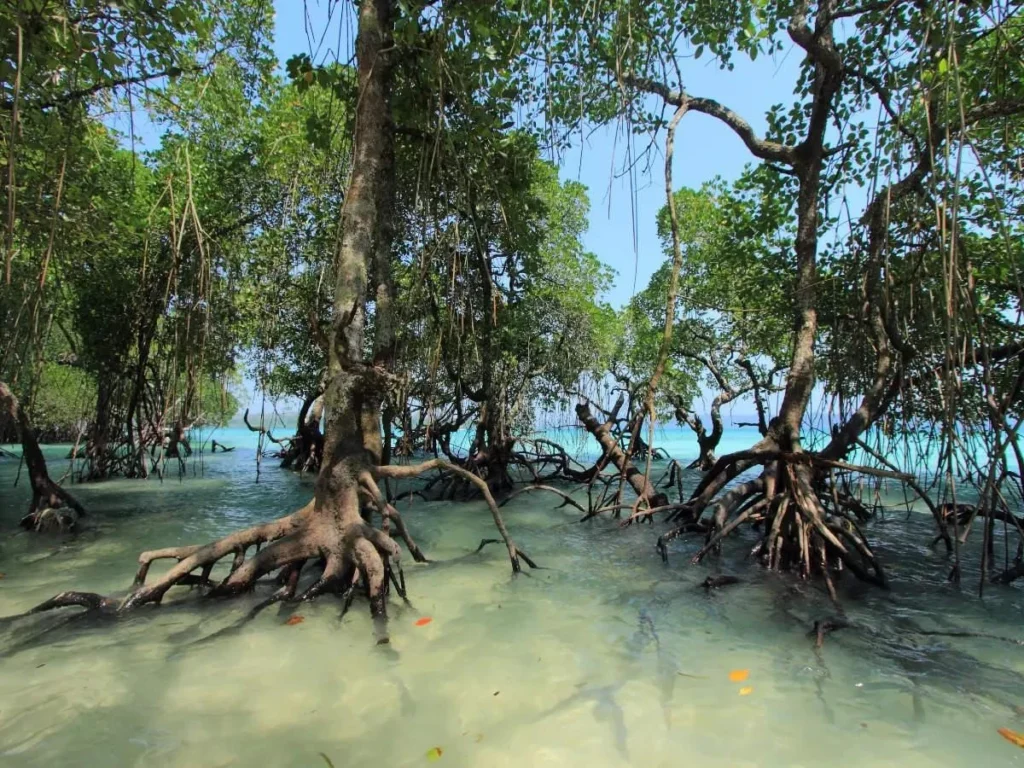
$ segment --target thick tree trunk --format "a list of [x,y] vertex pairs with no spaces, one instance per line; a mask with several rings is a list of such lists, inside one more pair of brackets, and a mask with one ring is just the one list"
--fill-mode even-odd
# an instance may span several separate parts
[[809,3],[798,4],[789,25],[789,35],[806,53],[814,68],[813,99],[805,138],[795,149],[793,167],[799,181],[797,204],[795,325],[793,346],[786,388],[778,418],[778,436],[784,450],[800,450],[801,425],[815,381],[814,352],[817,330],[818,274],[816,260],[817,253],[821,172],[825,161],[825,136],[834,101],[843,81],[843,64],[835,45],[832,29],[836,0],[825,0],[818,5],[814,30],[809,27],[806,15]]
[[[342,235],[336,262],[336,283],[325,397],[327,418],[323,454],[313,501],[291,515],[238,532],[210,544],[167,548],[142,553],[134,590],[114,609],[120,613],[145,603],[158,603],[169,589],[179,584],[196,584],[209,588],[209,595],[228,595],[250,590],[259,577],[276,571],[283,586],[262,605],[282,599],[310,599],[326,591],[342,591],[350,596],[360,583],[368,598],[380,642],[386,642],[385,589],[388,579],[404,597],[404,578],[398,565],[400,550],[386,529],[392,524],[416,560],[424,559],[397,511],[386,500],[376,482],[380,478],[408,478],[436,469],[465,477],[480,488],[508,550],[514,573],[519,570],[519,557],[528,560],[511,539],[486,483],[465,469],[437,459],[415,466],[380,466],[382,452],[380,414],[382,398],[390,380],[386,365],[391,342],[388,271],[391,253],[391,224],[381,216],[393,208],[394,176],[390,98],[393,49],[392,0],[360,0],[357,42],[358,93],[352,170],[341,216]],[[374,361],[364,362],[364,328],[370,268],[376,266]],[[44,610],[70,605],[103,607],[112,603],[95,594],[61,593],[35,609]],[[322,563],[322,574],[296,597],[300,573],[307,562]],[[149,585],[145,581],[152,561],[174,558],[178,563]],[[209,577],[217,562],[231,554],[234,558],[229,576],[215,585]],[[378,512],[385,523],[379,530],[370,524],[370,511]],[[246,552],[255,546],[258,552],[247,559]]]
[[604,459],[612,464],[623,474],[638,497],[642,498],[652,507],[659,507],[668,503],[667,496],[658,490],[645,474],[634,466],[612,433],[609,424],[600,422],[595,418],[586,403],[577,403],[576,414],[586,429],[598,442],[602,449]]
[[85,511],[73,496],[52,481],[49,476],[46,463],[29,418],[6,383],[0,381],[0,414],[11,420],[20,440],[32,492],[32,500],[27,514],[21,519],[21,525],[30,530],[56,530],[65,531],[73,529],[77,523],[79,515],[83,515]]

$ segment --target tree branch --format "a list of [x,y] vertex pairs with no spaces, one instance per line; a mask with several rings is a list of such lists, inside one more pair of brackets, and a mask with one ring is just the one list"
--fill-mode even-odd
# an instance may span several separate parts
[[791,166],[795,164],[795,152],[794,148],[758,137],[752,127],[738,114],[713,99],[689,96],[684,92],[671,89],[665,84],[651,79],[626,74],[621,79],[624,84],[642,91],[659,96],[668,104],[709,115],[726,124],[744,143],[750,152],[760,159]]

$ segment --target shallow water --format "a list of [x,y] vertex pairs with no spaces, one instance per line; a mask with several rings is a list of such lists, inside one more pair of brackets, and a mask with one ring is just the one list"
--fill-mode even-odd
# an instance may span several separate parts
[[[968,570],[960,592],[945,583],[946,558],[930,550],[927,517],[892,515],[869,530],[894,580],[890,593],[844,584],[844,605],[855,628],[831,634],[819,653],[806,635],[813,619],[835,613],[815,587],[750,568],[742,558],[750,539],[731,540],[721,560],[696,567],[686,563],[698,542],[677,541],[667,568],[652,549],[659,526],[618,530],[610,520],[578,525],[575,511],[557,510],[544,494],[524,494],[504,508],[512,535],[545,569],[514,579],[498,545],[473,555],[479,540],[496,535],[481,503],[414,503],[404,515],[433,564],[405,564],[412,605],[390,602],[390,646],[376,647],[365,602],[340,620],[340,602],[330,597],[298,608],[273,606],[248,624],[238,624],[261,595],[230,601],[196,601],[186,588],[173,591],[163,606],[118,620],[83,618],[75,610],[0,621],[0,766],[325,766],[324,754],[336,766],[419,766],[439,746],[441,766],[813,766],[827,764],[875,766],[1024,765],[1024,751],[997,736],[997,727],[1024,728],[1024,647],[983,639],[916,635],[920,629],[961,629],[1022,638],[1023,587],[989,588],[983,601],[976,597],[976,572]],[[83,534],[62,539],[15,532],[28,497],[24,484],[11,490],[15,462],[0,459],[0,616],[16,615],[65,588],[116,592],[129,586],[140,549],[201,541],[296,508],[308,498],[312,481],[268,467],[254,484],[253,453],[244,445],[232,454],[205,457],[202,476],[163,481],[113,481],[74,489],[93,513]],[[697,586],[710,572],[737,573],[744,582],[708,596]],[[747,681],[730,682],[730,670],[749,669]],[[297,626],[284,623],[294,613],[305,617]]]

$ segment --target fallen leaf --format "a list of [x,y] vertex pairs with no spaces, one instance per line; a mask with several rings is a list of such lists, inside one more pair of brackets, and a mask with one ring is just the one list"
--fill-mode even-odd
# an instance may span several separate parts
[[0,572],[0,579],[1,579],[5,578],[6,574],[2,572]]
[[426,758],[428,762],[434,762],[438,761],[441,757],[443,753],[443,749],[440,747],[433,747],[427,751]]
[[745,696],[750,695],[753,691],[753,687],[749,686],[744,687],[740,688],[739,693],[740,696]]
[[730,681],[735,682],[741,682],[746,680],[749,676],[749,670],[745,669],[738,669],[730,671],[728,676]]
[[1024,735],[1011,730],[1007,728],[1001,728],[997,731],[1003,738],[1020,747],[1024,748]]
[[320,751],[319,755],[325,762],[329,768],[334,768],[334,764],[326,754]]
[[422,617],[415,621],[415,626],[421,627],[426,625],[432,622],[432,617]]
[[477,743],[481,742],[483,738],[483,734],[481,733],[482,734],[477,734],[473,740]]
[[294,615],[290,617],[285,621],[285,625],[291,626],[299,624],[304,621],[304,616],[300,615]]
[[501,691],[495,691],[493,694],[493,696],[498,696],[500,692]]

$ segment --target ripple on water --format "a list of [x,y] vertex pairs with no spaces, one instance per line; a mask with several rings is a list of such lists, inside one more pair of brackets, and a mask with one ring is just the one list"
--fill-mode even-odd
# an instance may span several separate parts
[[[742,557],[751,539],[734,541],[719,561],[697,568],[685,564],[698,543],[675,541],[667,568],[652,549],[658,526],[620,530],[607,520],[582,524],[541,495],[523,495],[508,505],[506,518],[515,537],[547,569],[513,580],[498,545],[473,554],[481,539],[494,537],[490,516],[480,504],[416,503],[404,512],[410,527],[434,564],[405,563],[411,604],[392,603],[390,647],[375,647],[365,605],[341,619],[337,600],[268,609],[249,624],[239,623],[259,596],[197,605],[185,589],[172,594],[164,607],[116,621],[53,615],[0,622],[0,765],[118,765],[135,766],[322,765],[321,751],[337,765],[423,765],[429,748],[442,747],[441,766],[814,766],[826,764],[877,766],[1024,765],[1024,752],[996,735],[999,726],[1024,730],[1024,648],[988,640],[919,635],[914,630],[966,630],[1021,637],[1022,589],[990,590],[984,601],[945,583],[945,559],[928,548],[928,518],[894,519],[870,531],[894,579],[890,594],[847,586],[847,616],[858,628],[834,633],[817,653],[805,634],[811,622],[835,611],[812,586],[748,568]],[[7,533],[0,540],[0,615],[13,615],[69,586],[113,592],[129,584],[138,550],[204,540],[300,507],[311,494],[311,480],[267,468],[256,485],[250,456],[242,450],[206,463],[204,476],[144,482],[116,481],[75,489],[95,512],[85,534],[62,540],[12,533],[27,496],[23,486],[9,492],[10,466],[0,465],[0,522]],[[713,572],[741,573],[744,583],[709,595],[697,585]],[[728,680],[736,668],[750,671],[743,683]],[[302,624],[286,625],[293,612],[305,616]]]

